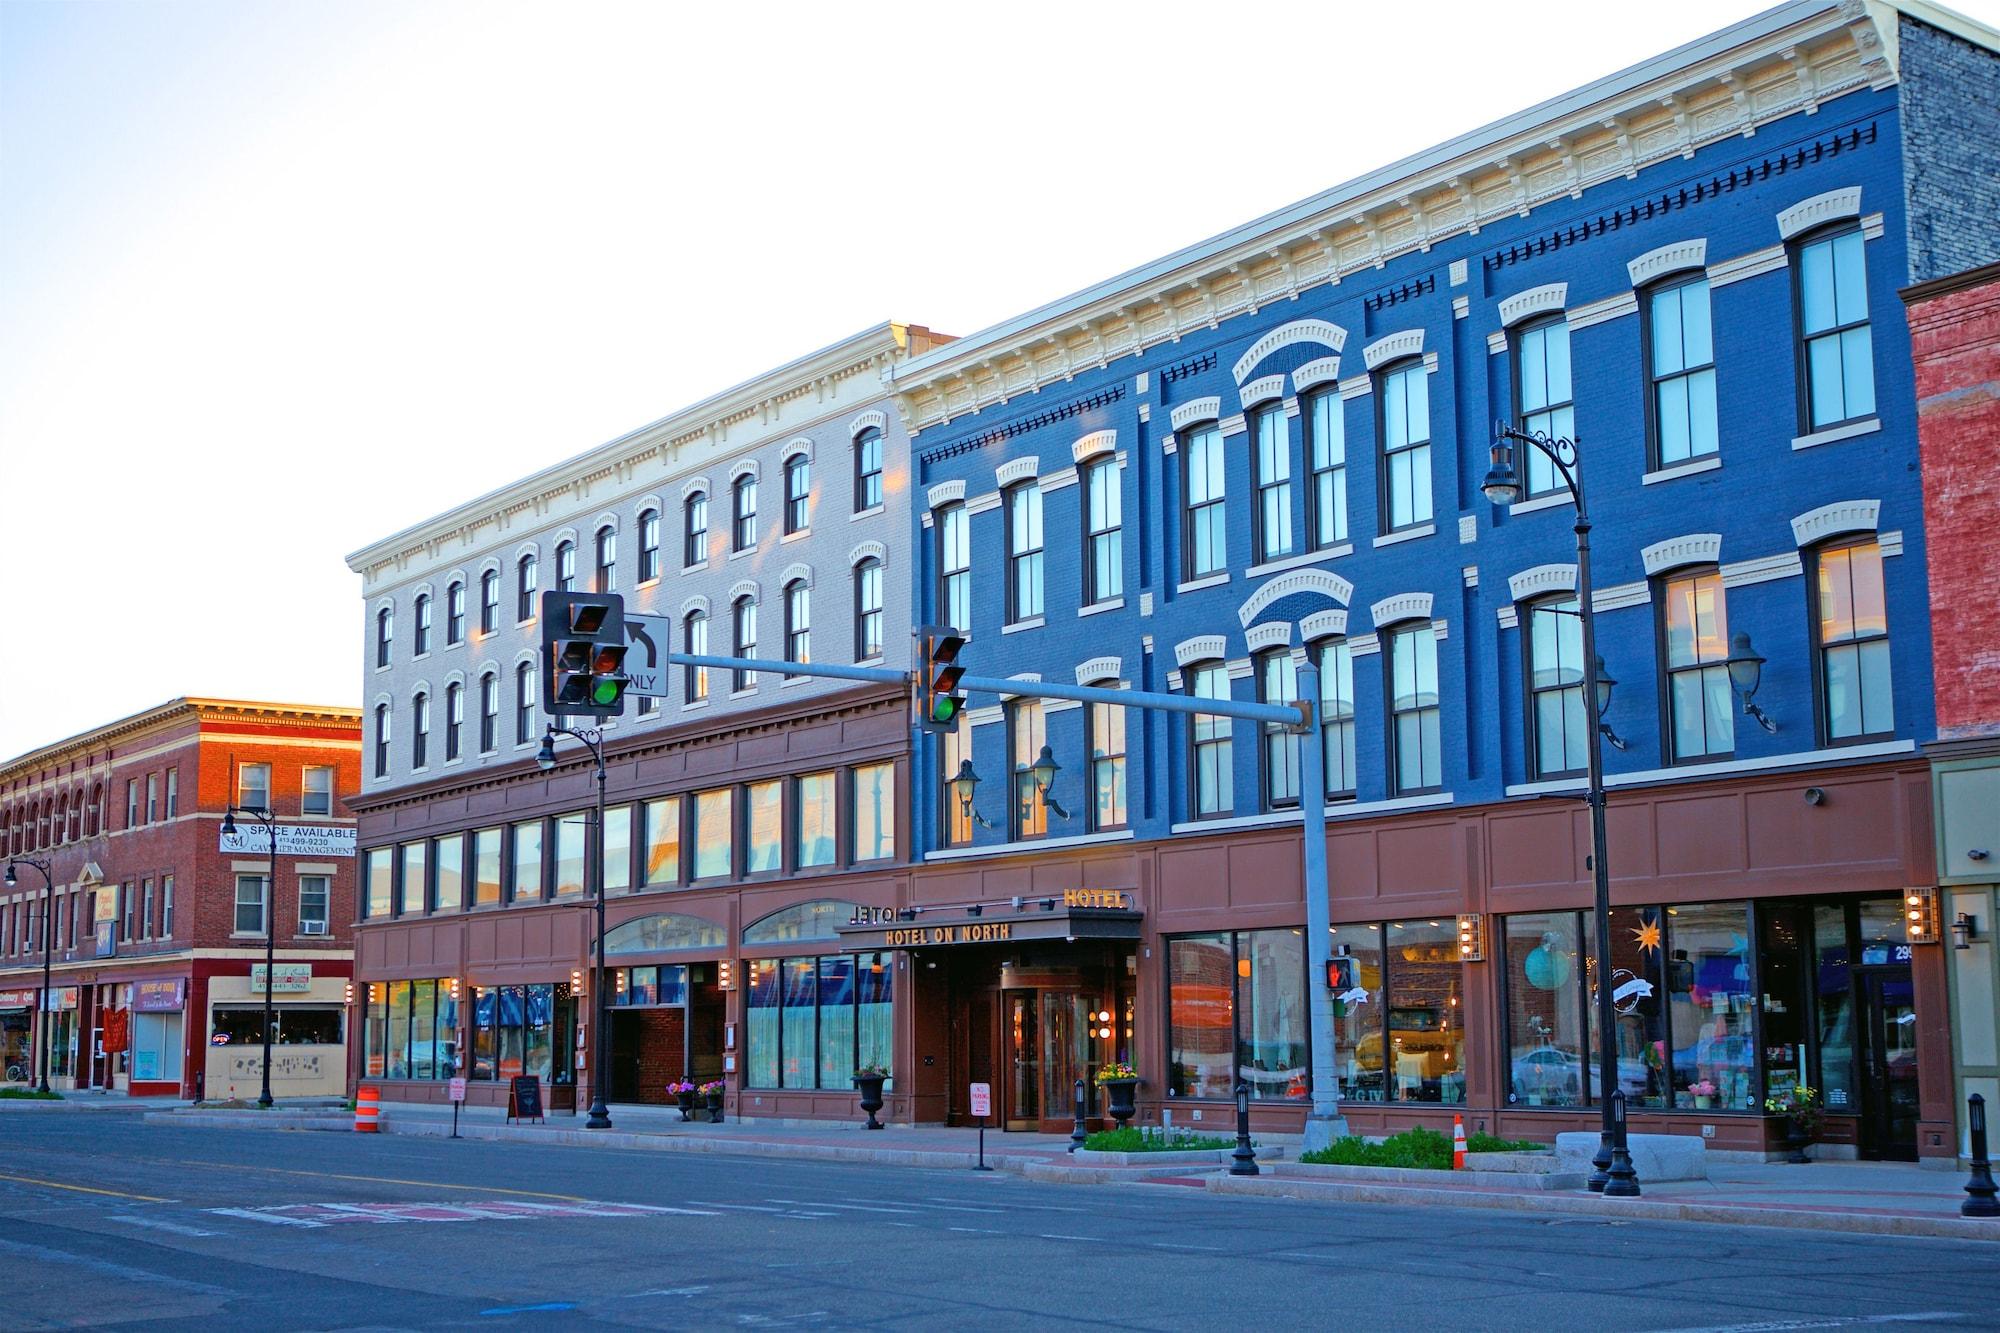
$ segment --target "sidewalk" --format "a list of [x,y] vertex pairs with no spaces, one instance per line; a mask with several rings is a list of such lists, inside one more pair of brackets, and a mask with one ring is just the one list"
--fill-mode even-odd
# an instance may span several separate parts
[[[1964,1174],[1899,1163],[1817,1162],[1807,1166],[1711,1161],[1708,1180],[1643,1183],[1639,1199],[1608,1199],[1583,1191],[1544,1191],[1534,1178],[1483,1171],[1445,1182],[1429,1172],[1422,1183],[1321,1177],[1287,1161],[1293,1150],[1273,1145],[1278,1167],[1254,1177],[1230,1176],[1219,1160],[1118,1163],[1097,1154],[1070,1155],[1068,1136],[987,1133],[986,1164],[1049,1183],[1179,1186],[1226,1194],[1333,1202],[1489,1208],[1597,1217],[1722,1223],[1907,1236],[1937,1236],[2000,1241],[2000,1219],[1962,1219]],[[892,1126],[879,1133],[866,1132],[858,1122],[776,1121],[682,1122],[672,1107],[613,1106],[611,1130],[587,1131],[582,1115],[557,1114],[541,1124],[508,1125],[499,1108],[465,1108],[457,1131],[465,1138],[967,1170],[977,1159],[976,1129]],[[267,1112],[185,1109],[149,1112],[148,1122],[352,1132],[351,1113],[281,1108]],[[449,1106],[385,1103],[381,1129],[391,1134],[445,1137],[452,1131]]]

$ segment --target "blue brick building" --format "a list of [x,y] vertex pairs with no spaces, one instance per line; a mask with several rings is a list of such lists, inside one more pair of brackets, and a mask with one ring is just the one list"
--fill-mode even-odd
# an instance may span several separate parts
[[[1237,1078],[1247,1081],[1267,1129],[1296,1128],[1306,1098],[1309,1031],[1298,803],[1327,788],[1335,950],[1354,961],[1336,1010],[1339,1097],[1359,1132],[1442,1122],[1532,1138],[1595,1125],[1583,736],[1573,511],[1552,471],[1523,459],[1527,497],[1503,511],[1480,494],[1498,421],[1575,438],[1594,520],[1598,651],[1614,684],[1607,708],[1618,1074],[1640,1128],[1710,1134],[1714,1147],[1761,1153],[1774,1130],[1763,1105],[1803,1084],[1825,1091],[1830,1152],[1950,1155],[1949,1055],[1938,950],[1905,924],[1909,890],[1935,886],[1922,744],[1934,735],[1912,370],[1898,296],[1938,250],[1993,252],[1993,216],[1962,217],[1926,180],[1979,175],[1976,141],[1916,130],[1965,113],[1964,77],[1995,75],[1996,34],[1923,5],[1846,7],[1801,0],[932,352],[891,377],[912,441],[917,609],[970,632],[963,659],[979,674],[1287,701],[1306,654],[1321,668],[1328,771],[1305,775],[1290,735],[1157,712],[977,696],[958,733],[919,748],[912,816],[920,859],[902,919],[946,923],[918,959],[908,1091],[930,1118],[961,1116],[965,1084],[991,1081],[1010,1125],[1066,1121],[1073,1080],[1116,1058],[1139,1067],[1142,1120],[1216,1120]],[[1001,940],[953,930],[973,920],[1021,923]],[[1033,770],[1044,745],[1057,770],[1045,787]]]

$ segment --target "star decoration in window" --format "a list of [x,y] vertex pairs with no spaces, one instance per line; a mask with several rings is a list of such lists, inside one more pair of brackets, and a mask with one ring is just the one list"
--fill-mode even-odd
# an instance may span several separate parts
[[1643,951],[1656,951],[1660,949],[1662,940],[1661,929],[1658,921],[1645,921],[1641,926],[1632,930],[1635,942]]

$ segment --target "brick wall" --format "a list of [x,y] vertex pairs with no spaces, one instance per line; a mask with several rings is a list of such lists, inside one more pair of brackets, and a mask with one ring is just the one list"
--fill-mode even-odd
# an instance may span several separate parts
[[1928,282],[2000,259],[2000,172],[1995,169],[1994,144],[2000,141],[2000,57],[1967,41],[1905,16],[1899,24],[1904,179],[1908,206],[1910,281]]
[[640,1024],[639,1067],[640,1085],[637,1098],[640,1102],[669,1104],[675,1101],[663,1091],[667,1082],[680,1080],[685,1070],[685,1012],[677,1008],[649,1008],[634,1011]]
[[1945,290],[1908,292],[1908,315],[1915,365],[1926,528],[1930,535],[1929,578],[1938,734],[1941,740],[2000,735],[2000,640],[1992,631],[1994,607],[2000,600],[2000,543],[1994,518],[2000,509],[2000,327],[2000,265],[1990,265],[1957,284],[1935,284]]

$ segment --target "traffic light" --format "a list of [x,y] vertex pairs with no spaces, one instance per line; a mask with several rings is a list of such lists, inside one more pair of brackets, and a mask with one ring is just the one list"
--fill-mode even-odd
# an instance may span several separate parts
[[584,594],[548,591],[541,593],[540,616],[542,631],[542,708],[550,716],[614,717],[623,714],[623,698],[630,681],[623,668],[627,648],[622,598],[615,594]]
[[920,726],[925,730],[942,734],[956,731],[960,713],[964,710],[965,696],[956,688],[966,669],[955,661],[966,640],[956,629],[946,626],[924,626],[919,629],[920,648],[918,716]]

